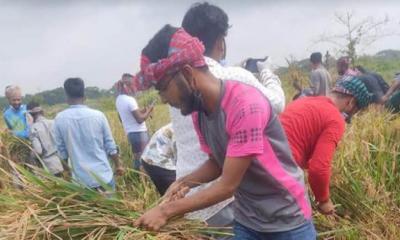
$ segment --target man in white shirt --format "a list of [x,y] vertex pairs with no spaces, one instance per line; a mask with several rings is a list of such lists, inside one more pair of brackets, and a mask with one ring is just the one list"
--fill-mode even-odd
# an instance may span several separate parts
[[140,109],[137,102],[135,98],[129,95],[133,94],[128,86],[129,82],[131,81],[132,75],[125,73],[120,81],[118,81],[115,87],[118,94],[116,101],[116,107],[125,132],[131,145],[134,157],[133,164],[133,168],[137,170],[140,168],[140,158],[143,151],[145,147],[149,140],[149,137],[145,121],[150,115],[153,109],[153,106],[145,107],[147,108]]

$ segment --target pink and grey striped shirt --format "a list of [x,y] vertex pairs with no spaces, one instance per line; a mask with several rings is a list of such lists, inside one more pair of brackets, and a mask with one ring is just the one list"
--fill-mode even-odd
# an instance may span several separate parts
[[193,122],[197,132],[202,150],[207,153],[213,155],[218,164],[222,168],[227,157],[240,157],[255,156],[235,193],[235,220],[247,227],[260,232],[275,232],[292,230],[302,225],[311,218],[311,209],[305,185],[303,172],[297,165],[293,159],[287,139],[283,129],[269,102],[256,88],[236,81],[229,80],[223,82],[219,106],[216,111],[208,115],[203,112],[192,113]]

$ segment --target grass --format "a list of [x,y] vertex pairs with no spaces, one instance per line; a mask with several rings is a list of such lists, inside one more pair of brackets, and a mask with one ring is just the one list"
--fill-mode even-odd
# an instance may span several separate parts
[[[0,163],[0,178],[3,182],[0,194],[0,239],[179,239],[193,239],[205,232],[212,232],[214,229],[205,229],[201,223],[182,220],[174,220],[158,234],[137,229],[132,226],[132,221],[141,213],[158,202],[159,198],[153,186],[146,177],[131,171],[121,178],[117,179],[118,187],[117,195],[109,199],[97,193],[70,182],[55,178],[39,170],[36,176],[24,168],[14,166],[6,159],[10,159],[10,149],[14,153],[26,153],[27,149],[8,135],[2,133],[1,138],[6,145],[0,152],[3,157]],[[337,207],[336,216],[326,217],[314,211],[314,219],[320,239],[346,239],[396,240],[400,237],[400,116],[375,107],[370,108],[354,117],[352,124],[347,126],[346,133],[337,150],[335,157],[331,185],[332,198]],[[105,112],[113,132],[114,138],[120,147],[125,166],[131,166],[132,157],[126,137],[114,108],[114,99],[106,98],[88,104]],[[170,121],[168,107],[162,104],[157,104],[152,118],[146,122],[151,133]],[[294,94],[290,80],[295,77],[302,80],[304,85],[308,81],[306,74],[293,66],[292,70],[281,76],[288,103]],[[16,190],[10,182],[12,178],[9,173],[15,168],[22,175],[24,191]],[[140,105],[145,106],[158,98],[154,91],[138,97]],[[66,106],[58,106],[46,111],[51,116]]]

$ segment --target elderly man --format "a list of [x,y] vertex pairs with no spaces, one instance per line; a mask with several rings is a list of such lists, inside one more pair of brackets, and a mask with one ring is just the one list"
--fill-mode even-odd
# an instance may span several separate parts
[[29,139],[29,124],[28,124],[30,120],[26,109],[26,105],[22,104],[22,95],[20,87],[12,85],[13,86],[7,86],[5,91],[5,95],[10,105],[3,113],[3,117],[8,128],[15,136],[25,139]]
[[33,119],[33,123],[30,129],[30,133],[29,138],[32,144],[32,148],[36,156],[40,157],[42,162],[48,170],[49,172],[58,177],[62,177],[64,169],[62,162],[57,153],[56,145],[54,139],[54,121],[44,117],[43,110],[39,104],[33,101],[28,104],[27,109]]
[[[136,78],[137,85],[142,85],[142,90],[155,85],[163,101],[179,109],[183,115],[192,114],[193,121],[202,150],[209,155],[209,159],[197,170],[177,180],[170,188],[166,195],[170,201],[151,209],[136,221],[135,225],[157,230],[170,219],[195,210],[201,209],[235,196],[234,209],[235,218],[234,229],[235,239],[316,239],[316,233],[312,222],[311,209],[304,182],[303,172],[296,164],[291,154],[287,151],[288,143],[280,123],[267,98],[252,86],[233,80],[221,81],[210,72],[204,59],[204,47],[198,39],[190,36],[182,29],[177,29],[167,25],[156,34],[142,52],[141,72]],[[192,195],[181,198],[187,189],[219,178],[210,186]],[[157,57],[150,59],[146,54],[157,48],[161,54]]]

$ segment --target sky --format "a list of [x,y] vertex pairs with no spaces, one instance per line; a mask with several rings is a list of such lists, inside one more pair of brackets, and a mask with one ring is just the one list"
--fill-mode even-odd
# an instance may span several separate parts
[[[111,1],[45,0],[0,0],[0,95],[4,95],[3,90],[7,85],[14,84],[20,85],[25,93],[34,93],[62,86],[65,79],[69,77],[81,77],[88,86],[96,86],[107,89],[125,72],[134,73],[138,71],[140,53],[142,49],[156,32],[167,23],[179,26],[184,14],[195,1],[188,0],[164,1],[127,1],[117,0]],[[335,53],[334,46],[326,43],[314,43],[322,33],[340,33],[344,28],[335,22],[334,14],[352,11],[358,20],[369,16],[381,19],[388,15],[390,22],[387,29],[400,29],[400,1],[383,0],[379,1],[353,1],[349,0],[313,1],[251,1],[222,0],[209,2],[217,5],[226,11],[231,26],[227,38],[227,64],[237,64],[245,58],[271,56],[273,62],[278,65],[285,65],[285,59],[291,57],[298,59],[307,58],[313,52],[330,50]],[[382,49],[400,49],[400,35],[383,38],[362,52],[371,55]]]

